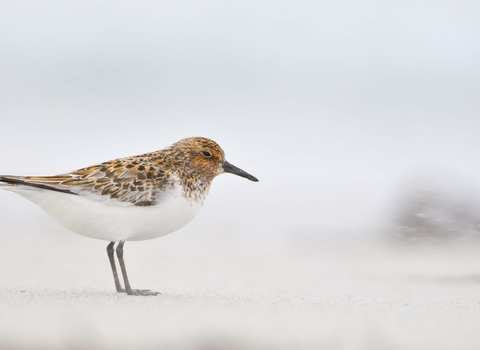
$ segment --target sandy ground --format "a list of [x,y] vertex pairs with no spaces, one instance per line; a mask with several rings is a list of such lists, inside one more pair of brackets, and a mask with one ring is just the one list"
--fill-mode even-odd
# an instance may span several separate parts
[[[126,260],[133,287],[158,290],[163,294],[155,297],[133,297],[115,293],[104,242],[76,236],[50,224],[37,228],[18,222],[4,228],[0,243],[0,349],[317,349],[480,349],[480,246],[472,244],[449,247],[396,247],[386,244],[356,240],[291,240],[280,236],[278,244],[234,239],[234,232],[221,235],[195,231],[195,226],[173,235],[149,242],[126,243]],[[20,227],[25,233],[14,234]]]

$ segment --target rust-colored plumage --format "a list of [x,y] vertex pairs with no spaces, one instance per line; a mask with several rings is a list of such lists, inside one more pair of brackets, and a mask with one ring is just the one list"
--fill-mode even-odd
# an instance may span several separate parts
[[203,201],[208,192],[212,179],[223,172],[222,165],[225,161],[225,156],[223,151],[217,143],[207,138],[193,137],[181,140],[162,150],[139,155],[112,160],[55,176],[28,176],[24,177],[16,176],[0,176],[0,181],[36,187],[85,196],[98,200],[114,200],[139,206],[149,206],[161,201],[163,194],[177,183],[183,187],[183,195],[190,200]]

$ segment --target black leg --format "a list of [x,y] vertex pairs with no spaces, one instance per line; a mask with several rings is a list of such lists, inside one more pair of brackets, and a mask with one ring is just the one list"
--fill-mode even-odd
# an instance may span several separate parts
[[139,295],[146,296],[157,295],[161,293],[150,291],[152,290],[144,290],[132,289],[129,282],[123,257],[123,247],[125,243],[125,241],[120,241],[116,249],[117,255],[122,273],[124,281],[125,288],[125,292],[129,295]]
[[119,292],[125,292],[125,291],[121,286],[118,276],[115,262],[114,257],[114,247],[115,243],[113,240],[107,247],[107,252],[109,259],[114,279],[115,283],[116,291]]

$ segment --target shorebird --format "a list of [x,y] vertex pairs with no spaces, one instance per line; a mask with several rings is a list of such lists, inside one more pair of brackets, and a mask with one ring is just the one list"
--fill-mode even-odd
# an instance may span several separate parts
[[[38,205],[63,226],[80,235],[109,241],[107,252],[112,271],[117,292],[123,292],[129,295],[156,295],[160,293],[145,289],[132,289],[129,282],[123,256],[123,248],[126,241],[137,241],[157,238],[176,231],[192,220],[203,206],[213,179],[222,173],[231,173],[258,183],[258,179],[226,161],[224,151],[215,141],[201,137],[189,137],[181,140],[162,150],[144,154],[112,160],[55,176],[0,176],[0,188],[17,193]],[[119,280],[114,255],[116,251],[124,283],[124,289]]]

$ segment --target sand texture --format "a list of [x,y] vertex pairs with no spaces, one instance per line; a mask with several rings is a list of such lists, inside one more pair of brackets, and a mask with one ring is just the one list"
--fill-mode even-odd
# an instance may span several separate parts
[[153,241],[127,244],[125,255],[133,287],[154,289],[163,294],[156,297],[134,297],[115,293],[103,242],[79,237],[58,228],[45,233],[35,232],[4,236],[0,248],[0,349],[326,349],[480,349],[480,255],[474,244],[466,245],[428,247],[394,246],[386,243],[345,240],[314,242],[284,240],[277,244],[232,239],[189,230]]

